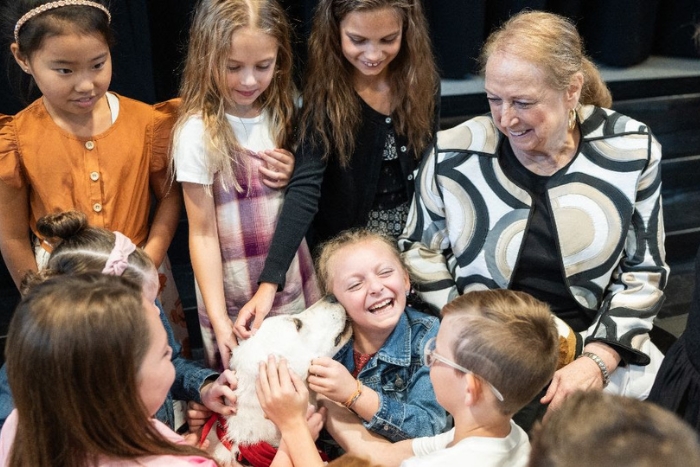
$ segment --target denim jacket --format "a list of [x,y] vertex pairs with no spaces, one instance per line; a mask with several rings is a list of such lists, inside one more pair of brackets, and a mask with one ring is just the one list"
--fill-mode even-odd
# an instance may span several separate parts
[[[379,397],[379,409],[372,419],[363,423],[366,428],[379,434],[394,442],[405,439],[435,435],[441,433],[446,425],[446,412],[437,402],[429,374],[429,368],[422,363],[422,356],[426,341],[437,334],[439,322],[436,318],[407,307],[386,342],[359,373],[358,378],[364,385],[376,391]],[[351,373],[354,368],[352,339],[333,358],[344,365]]]
[[218,377],[219,373],[213,370],[207,368],[196,362],[181,356],[181,346],[175,339],[172,328],[169,323],[159,300],[155,300],[160,312],[160,318],[166,331],[168,342],[172,349],[172,355],[171,360],[175,368],[175,379],[166,399],[163,404],[155,414],[155,418],[169,426],[172,430],[180,427],[175,427],[174,409],[173,404],[175,400],[187,401],[192,400],[201,404],[200,389],[204,384],[206,379]]

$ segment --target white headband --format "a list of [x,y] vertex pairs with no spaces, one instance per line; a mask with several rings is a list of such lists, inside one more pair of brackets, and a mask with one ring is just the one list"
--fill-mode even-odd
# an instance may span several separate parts
[[84,0],[58,0],[60,1],[49,2],[32,9],[22,16],[17,22],[14,28],[14,38],[16,43],[18,43],[18,35],[21,28],[27,21],[44,12],[54,9],[67,6],[90,6],[101,10],[107,15],[108,23],[111,23],[111,15],[108,9],[103,5],[92,1]]

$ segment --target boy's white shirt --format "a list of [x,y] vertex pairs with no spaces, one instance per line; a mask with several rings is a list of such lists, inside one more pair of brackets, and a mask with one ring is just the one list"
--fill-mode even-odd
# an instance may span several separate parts
[[467,437],[451,447],[447,447],[454,439],[455,432],[454,428],[444,433],[431,437],[417,438],[413,440],[412,445],[414,456],[402,462],[401,467],[451,466],[449,465],[489,467],[523,467],[527,465],[530,451],[530,444],[527,434],[511,420],[511,432],[504,438],[482,437]]

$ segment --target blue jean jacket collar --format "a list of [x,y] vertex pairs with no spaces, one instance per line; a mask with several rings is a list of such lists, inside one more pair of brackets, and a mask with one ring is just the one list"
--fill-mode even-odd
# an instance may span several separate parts
[[[376,357],[369,361],[364,369],[368,370],[376,367],[379,360],[398,366],[408,367],[411,362],[411,343],[412,337],[410,325],[405,311],[401,315],[394,329],[377,353]],[[352,338],[345,346],[340,349],[336,355],[335,359],[343,364],[348,368],[354,368],[353,355],[353,345],[354,341]]]

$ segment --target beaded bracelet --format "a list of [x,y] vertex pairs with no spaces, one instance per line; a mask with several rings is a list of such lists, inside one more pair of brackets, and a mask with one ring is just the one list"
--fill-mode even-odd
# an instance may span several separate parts
[[590,352],[584,352],[578,357],[584,357],[584,356],[589,358],[595,362],[599,368],[601,372],[603,380],[603,388],[607,387],[610,381],[609,373],[608,369],[606,365],[600,357],[594,353]]
[[357,387],[355,392],[343,404],[346,408],[351,409],[352,407],[356,402],[360,396],[362,392],[362,384],[360,380],[358,378],[357,383]]

